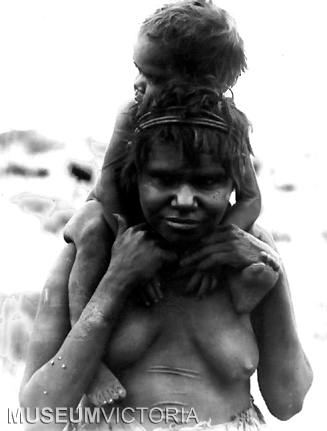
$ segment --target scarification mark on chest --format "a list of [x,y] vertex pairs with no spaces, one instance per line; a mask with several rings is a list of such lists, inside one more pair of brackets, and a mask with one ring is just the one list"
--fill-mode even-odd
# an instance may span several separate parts
[[168,405],[171,407],[175,406],[178,407],[185,407],[188,405],[185,403],[176,401],[166,400],[167,401],[156,402],[158,403],[153,403],[150,407],[152,408],[156,407],[158,408],[163,407],[167,407]]
[[181,376],[186,377],[193,379],[199,379],[201,378],[200,373],[192,370],[181,368],[164,366],[157,365],[159,366],[153,366],[146,370],[147,373],[169,374]]

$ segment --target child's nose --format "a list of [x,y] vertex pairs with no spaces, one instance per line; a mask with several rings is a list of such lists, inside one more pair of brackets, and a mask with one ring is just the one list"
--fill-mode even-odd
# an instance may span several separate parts
[[134,82],[134,90],[136,91],[140,91],[141,93],[145,93],[146,88],[147,84],[147,81],[145,77],[140,73],[139,73]]

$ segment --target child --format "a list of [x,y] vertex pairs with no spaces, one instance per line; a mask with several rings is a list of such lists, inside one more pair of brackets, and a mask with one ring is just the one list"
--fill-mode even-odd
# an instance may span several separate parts
[[[118,114],[113,135],[105,156],[101,176],[88,201],[67,226],[65,233],[66,242],[75,242],[77,254],[69,282],[70,310],[73,325],[76,321],[102,277],[110,259],[110,234],[105,221],[111,226],[115,226],[112,214],[123,214],[131,226],[143,221],[137,197],[122,193],[120,181],[121,172],[131,134],[135,127],[135,120],[139,104],[165,86],[167,82],[174,78],[179,78],[190,85],[200,82],[211,87],[222,95],[235,84],[239,76],[246,68],[246,60],[243,43],[237,31],[235,23],[228,13],[209,2],[186,0],[167,5],[158,10],[142,24],[134,50],[134,62],[140,74],[134,83],[135,93],[135,100],[127,103]],[[235,204],[231,208],[223,224],[234,224],[245,230],[249,229],[258,217],[261,205],[260,193],[249,154],[244,154],[246,165],[244,180],[246,187],[237,191]],[[96,405],[118,400],[127,394],[118,381],[107,368],[103,367],[89,390],[89,396]],[[215,278],[211,278],[200,272],[191,281],[188,290],[192,290],[200,284],[199,296],[216,286]],[[148,286],[146,301],[149,297],[156,302],[161,295],[160,288],[154,279],[152,285]],[[233,108],[229,111],[233,116]]]

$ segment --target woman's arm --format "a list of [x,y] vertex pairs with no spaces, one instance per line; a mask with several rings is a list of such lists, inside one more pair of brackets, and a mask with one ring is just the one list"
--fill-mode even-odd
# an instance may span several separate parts
[[166,260],[177,258],[161,248],[158,240],[144,224],[126,230],[126,225],[121,217],[117,216],[119,224],[118,234],[112,249],[112,257],[109,267],[75,325],[71,330],[68,306],[68,291],[67,287],[76,252],[74,244],[68,244],[53,267],[42,294],[28,353],[26,369],[20,392],[21,407],[38,408],[47,407],[53,409],[57,407],[76,408],[94,375],[112,330],[115,325],[121,309],[130,290],[151,279]]
[[[52,270],[43,291],[29,347],[26,368],[20,392],[21,407],[39,408],[48,407],[53,409],[57,407],[71,407],[76,408],[91,380],[98,365],[111,330],[115,322],[119,308],[123,299],[123,287],[108,274],[104,276],[96,292],[84,310],[80,318],[71,330],[70,325],[67,286],[71,268],[75,257],[75,248],[73,244],[68,244],[63,251]],[[97,299],[106,295],[105,304],[105,309]]]
[[[264,298],[251,314],[251,318],[258,343],[260,358],[258,369],[258,376],[259,386],[268,408],[272,414],[281,420],[287,420],[301,411],[304,399],[312,383],[313,377],[312,370],[300,343],[296,327],[290,291],[285,270],[282,264],[279,278],[274,288]],[[276,251],[272,238],[264,232],[256,227],[254,233],[263,239]]]
[[202,271],[216,271],[220,265],[227,265],[239,271],[257,261],[262,251],[272,255],[281,268],[277,283],[263,299],[258,291],[260,302],[251,314],[251,318],[258,343],[260,354],[260,359],[258,371],[259,386],[268,408],[273,415],[282,420],[287,420],[301,410],[304,398],[311,385],[313,377],[310,365],[304,353],[298,337],[290,292],[284,267],[282,265],[271,236],[256,226],[252,230],[253,235],[243,231],[236,226],[221,226],[214,234],[202,241],[203,245],[201,249],[186,257],[181,262],[182,266],[192,265]]

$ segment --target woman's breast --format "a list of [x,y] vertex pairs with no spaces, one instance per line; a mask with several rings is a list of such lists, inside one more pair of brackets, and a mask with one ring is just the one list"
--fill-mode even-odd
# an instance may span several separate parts
[[190,317],[190,326],[192,329],[192,337],[199,353],[212,369],[215,374],[223,380],[238,380],[247,379],[254,373],[257,368],[259,360],[259,354],[257,344],[250,321],[249,315],[240,315],[236,313],[227,294],[213,295],[211,300],[196,307]]
[[153,341],[159,334],[161,329],[154,308],[151,309],[131,301],[126,306],[123,310],[121,315],[108,342],[105,357],[109,367],[113,370],[119,371],[129,367],[138,362],[143,355],[148,351]]
[[[220,381],[241,380],[249,378],[257,368],[258,362],[258,350],[254,335],[247,315],[240,316],[235,312],[226,292],[219,291],[199,301],[192,297],[169,294],[157,305],[147,308],[139,304],[129,303],[117,324],[114,332],[108,343],[106,357],[109,367],[115,372],[120,374],[127,370],[131,371],[134,367],[139,371],[142,367],[148,370],[156,370],[156,375],[168,369],[167,375],[172,376],[174,369],[179,370],[191,369],[195,376],[199,373],[213,376]],[[192,364],[191,368],[184,367],[188,362]]]

